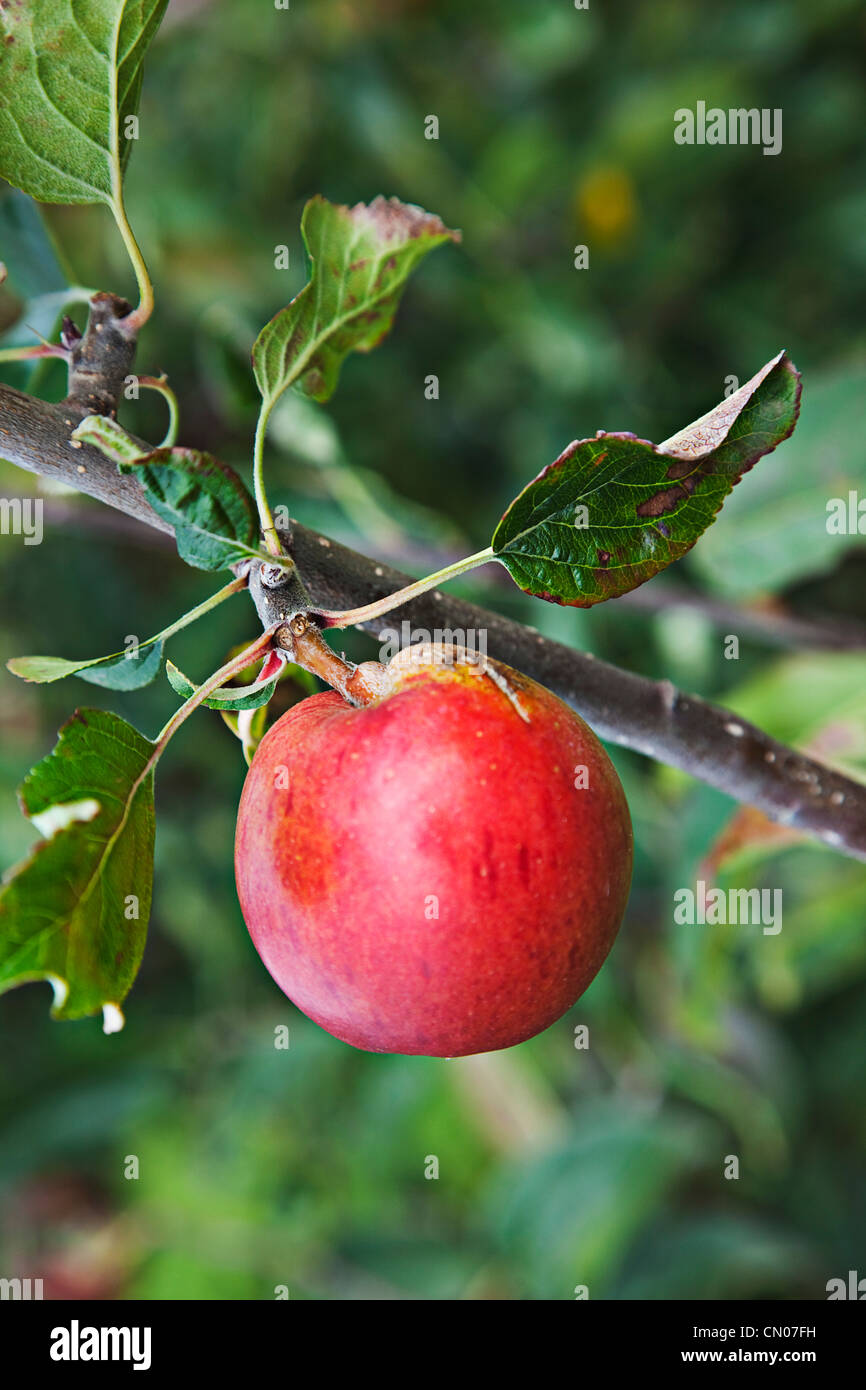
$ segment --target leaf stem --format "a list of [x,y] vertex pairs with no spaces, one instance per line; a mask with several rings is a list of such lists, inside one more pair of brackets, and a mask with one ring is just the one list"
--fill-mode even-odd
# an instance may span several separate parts
[[30,346],[12,347],[0,350],[0,363],[42,358],[55,357],[69,360],[69,350],[59,345],[45,343],[37,346]]
[[264,481],[263,456],[268,421],[273,403],[262,402],[256,427],[253,462],[253,474],[255,498],[262,532],[268,552],[276,558],[282,557],[282,550],[267,497]]
[[358,608],[342,611],[338,610],[316,609],[315,616],[324,628],[343,628],[369,621],[383,615],[445,582],[454,578],[496,558],[492,549],[488,547],[484,550],[448,566],[391,594]]
[[123,240],[135,273],[139,292],[139,306],[124,320],[127,331],[137,334],[150,317],[154,307],[153,287],[144,259],[129,222],[125,209],[122,192],[118,190],[117,196],[113,199],[110,205],[117,226]]
[[191,624],[234,594],[242,591],[247,587],[248,581],[246,575],[231,581],[211,595],[201,603],[184,614],[150,641],[164,640]]
[[156,391],[162,395],[168,405],[169,415],[169,421],[166,433],[158,448],[172,447],[176,444],[179,422],[179,407],[177,397],[173,390],[168,386],[165,374],[157,378],[148,376],[138,376],[139,386]]
[[[194,608],[185,613],[173,623],[153,636],[139,643],[139,650],[148,647],[160,641],[164,641],[189,625],[234,594],[240,592],[248,586],[248,577],[244,575],[228,583]],[[20,657],[7,660],[7,668],[14,674],[28,680],[35,679],[28,671],[28,665],[39,658]],[[72,670],[67,671],[66,675],[74,675],[83,670],[123,657],[126,652],[116,652],[108,655],[81,662]]]

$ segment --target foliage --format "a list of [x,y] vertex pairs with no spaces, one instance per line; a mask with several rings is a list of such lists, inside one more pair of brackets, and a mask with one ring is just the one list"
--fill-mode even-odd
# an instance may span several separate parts
[[[271,493],[307,522],[417,571],[480,545],[532,469],[599,424],[658,440],[724,393],[729,375],[788,344],[807,383],[798,432],[727,498],[723,515],[673,574],[701,598],[749,598],[762,612],[863,620],[863,545],[825,530],[826,498],[866,487],[858,410],[863,397],[863,97],[849,2],[766,10],[741,0],[700,18],[678,0],[645,6],[407,5],[350,10],[329,0],[279,15],[250,0],[173,14],[149,55],[127,201],[157,272],[161,312],[148,326],[147,355],[166,369],[186,407],[182,438],[244,470],[258,403],[247,355],[259,324],[303,287],[300,212],[319,188],[349,205],[379,189],[438,210],[465,238],[416,277],[378,361],[353,357],[327,410],[345,466],[385,488],[389,527],[361,493],[274,434]],[[280,1282],[297,1298],[568,1298],[587,1270],[593,1297],[822,1297],[826,1280],[861,1261],[866,1225],[861,1198],[866,998],[863,869],[814,848],[758,846],[745,868],[725,865],[720,882],[783,888],[786,924],[778,937],[672,924],[671,892],[694,877],[733,808],[719,795],[618,753],[641,846],[630,915],[608,968],[568,1019],[512,1056],[441,1063],[353,1054],[295,1013],[262,973],[235,905],[229,853],[242,766],[219,716],[199,715],[160,774],[155,921],[126,1030],[107,1042],[89,1022],[66,1026],[61,1051],[38,989],[3,997],[0,1174],[5,1193],[3,1271],[52,1269],[56,1285],[152,1297],[269,1297]],[[0,538],[3,656],[29,650],[110,651],[205,598],[210,580],[85,504],[45,494],[52,566],[15,538]],[[588,613],[543,605],[503,588],[495,604],[569,643],[717,699],[788,739],[820,733],[826,653],[788,662],[753,635],[729,661],[710,611],[605,604]],[[0,833],[6,865],[26,855],[32,836],[10,793],[48,747],[70,704],[62,684],[33,688],[0,683]],[[786,145],[778,160],[746,147],[674,147],[670,112],[709,94],[719,105],[784,106]],[[127,273],[97,209],[50,214],[79,283],[127,287]],[[198,671],[250,632],[241,603],[178,635],[172,654],[182,671]],[[6,223],[0,325],[33,323]],[[160,727],[175,704],[162,681],[116,702],[142,728]],[[143,437],[160,438],[158,402],[122,403],[122,422]],[[63,1229],[49,1230],[38,1213],[63,1190]],[[591,244],[591,274],[571,268],[575,242]],[[29,486],[16,470],[0,468],[6,496]],[[423,142],[425,112],[439,113],[440,141]],[[272,249],[289,238],[291,270],[276,269]],[[123,1180],[123,1157],[140,1155],[141,1180]],[[729,1152],[742,1157],[738,1183],[721,1176]],[[588,1023],[591,1050],[574,1050],[573,1028]],[[440,375],[440,400],[424,398],[427,373]],[[439,1181],[422,1176],[429,1153],[440,1156]],[[370,655],[367,638],[346,635],[352,653]],[[286,1024],[290,1050],[274,1048],[274,1027]],[[468,593],[490,596],[480,576],[469,577]],[[441,548],[453,517],[465,534]]]
[[31,1],[6,8],[0,24],[4,40],[0,54],[0,75],[4,96],[0,112],[0,173],[12,184],[42,201],[53,203],[119,202],[121,175],[132,148],[128,121],[136,116],[141,87],[143,55],[164,14],[167,0],[91,0],[86,9],[63,0]]
[[624,594],[684,555],[713,521],[727,494],[757,461],[793,432],[799,408],[800,376],[782,352],[736,392],[660,447],[629,434],[598,432],[595,438],[575,441],[519,495],[506,512],[494,534],[492,547],[522,589],[540,597],[584,607]]
[[380,196],[368,205],[360,203],[353,208],[335,206],[316,196],[306,206],[300,228],[311,264],[310,279],[301,292],[263,328],[253,348],[253,366],[266,410],[270,411],[280,394],[295,382],[313,399],[324,402],[333,394],[343,359],[352,351],[370,351],[391,328],[397,304],[409,273],[429,251],[458,235],[447,230],[437,216]]
[[[54,989],[54,1017],[74,1019],[96,1011],[115,1010],[132,984],[141,959],[149,915],[154,837],[153,784],[154,746],[118,716],[93,709],[79,709],[61,731],[55,750],[29,773],[20,790],[22,810],[45,837],[28,861],[13,871],[0,896],[0,992],[22,982],[49,979]],[[115,1019],[106,1017],[106,1031],[110,1031]]]

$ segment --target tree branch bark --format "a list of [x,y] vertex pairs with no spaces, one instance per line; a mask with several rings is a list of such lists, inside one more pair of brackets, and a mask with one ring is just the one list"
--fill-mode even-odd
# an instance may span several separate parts
[[[366,626],[376,637],[408,620],[414,629],[485,632],[488,653],[528,674],[571,704],[604,739],[677,767],[740,801],[756,806],[773,820],[813,836],[847,855],[866,861],[866,787],[771,739],[767,734],[721,708],[679,691],[670,683],[650,681],[544,637],[525,626],[450,595],[434,591]],[[63,482],[162,532],[169,529],[152,511],[136,479],[120,475],[106,458],[90,446],[74,447],[68,437],[84,411],[78,402],[46,403],[0,385],[0,456],[24,469]],[[294,527],[293,554],[314,603],[325,608],[354,608],[403,587],[411,578],[298,524]],[[275,605],[286,600],[278,588],[270,591]]]

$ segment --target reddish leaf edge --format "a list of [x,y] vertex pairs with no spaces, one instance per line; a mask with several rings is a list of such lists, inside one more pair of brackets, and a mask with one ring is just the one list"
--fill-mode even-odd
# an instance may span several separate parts
[[[682,456],[661,450],[658,445],[630,431],[612,431],[598,430],[595,435],[572,441],[554,461],[544,467],[521,491],[502,515],[496,528],[523,494],[539,480],[562,466],[584,444],[603,439],[630,440],[647,446],[657,455],[674,460]],[[755,453],[739,472],[732,485],[732,490],[760,459],[771,453],[792,435],[799,419],[802,395],[802,376],[785,349],[781,349],[776,365],[782,368],[796,380],[791,424],[784,434],[773,443]],[[586,601],[565,599],[547,592],[516,585],[522,592],[559,606],[586,609],[596,606],[607,599]],[[722,498],[706,528],[686,549],[680,559],[692,549],[718,517],[726,499]],[[632,592],[654,578],[670,566],[665,566],[638,582],[624,593]],[[694,460],[694,472],[712,456],[713,452]],[[501,556],[495,555],[495,559],[504,564]],[[724,446],[725,438],[716,448]]]

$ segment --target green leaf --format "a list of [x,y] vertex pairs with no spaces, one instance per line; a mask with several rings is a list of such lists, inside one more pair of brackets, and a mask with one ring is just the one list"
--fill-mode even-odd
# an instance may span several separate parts
[[206,570],[229,568],[246,554],[255,553],[253,546],[258,528],[252,499],[240,478],[234,471],[211,455],[196,450],[176,447],[156,449],[135,462],[118,464],[120,473],[136,473],[155,512],[174,527],[178,550],[182,558],[192,566]]
[[117,715],[93,709],[79,709],[61,730],[55,750],[31,771],[19,791],[23,811],[45,837],[26,862],[14,869],[0,892],[0,992],[30,981],[49,980],[55,989],[52,1016],[69,1020],[104,1010],[106,1032],[120,1026],[119,1006],[132,984],[142,957],[151,902],[154,840],[153,771],[157,747]]
[[206,570],[230,567],[245,555],[258,555],[253,545],[257,535],[257,521],[252,499],[240,478],[232,469],[207,453],[181,447],[163,447],[142,453],[140,445],[112,418],[88,415],[74,430],[71,439],[91,444],[117,463],[120,473],[135,473],[156,513],[174,528],[179,554],[189,565]]
[[369,205],[360,203],[352,207],[332,204],[320,196],[308,201],[300,226],[311,263],[310,280],[297,296],[264,327],[253,348],[254,373],[267,411],[288,386],[297,382],[304,393],[321,402],[333,394],[344,358],[352,351],[369,352],[390,330],[408,275],[431,250],[449,240],[459,241],[459,233],[448,230],[439,218],[419,208],[379,196]]
[[238,590],[239,581],[232,581],[207,599],[182,615],[153,637],[139,643],[134,656],[129,650],[94,659],[72,660],[50,656],[24,656],[7,660],[7,668],[18,677],[32,682],[48,683],[73,675],[95,684],[113,689],[130,690],[146,685],[157,675],[160,668],[165,642],[176,633],[197,620]]
[[79,422],[71,435],[71,439],[92,445],[100,450],[105,456],[118,464],[137,462],[147,456],[149,450],[142,450],[141,445],[113,418],[100,415],[89,415]]
[[630,591],[685,554],[713,521],[724,500],[746,471],[792,432],[798,416],[800,377],[787,355],[782,352],[734,394],[684,430],[657,446],[627,433],[604,433],[572,444],[522,492],[505,513],[494,534],[491,548],[522,590],[555,602],[584,608]]
[[[243,688],[226,687],[224,691],[203,700],[201,704],[221,712],[234,711],[254,710],[267,704],[274,694],[279,675],[258,686],[254,683],[245,692]],[[186,700],[199,688],[192,682],[169,659],[166,663],[166,674],[173,689]]]
[[166,10],[166,0],[40,0],[17,0],[0,10],[0,176],[40,201],[55,203],[105,203],[115,209],[120,205],[121,178],[133,142],[126,138],[126,120],[137,112],[144,55]]
[[75,674],[90,683],[111,689],[127,691],[143,687],[152,681],[159,672],[163,653],[163,641],[158,638],[146,644],[139,644],[137,653],[120,652],[107,657],[80,661],[48,656],[26,656],[9,659],[7,666],[12,673],[25,680],[38,683],[49,683]]

